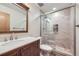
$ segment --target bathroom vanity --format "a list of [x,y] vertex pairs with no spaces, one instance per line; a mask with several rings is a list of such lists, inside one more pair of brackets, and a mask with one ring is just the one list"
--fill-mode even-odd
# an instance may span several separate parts
[[[33,37],[33,39],[29,38],[26,40],[19,40],[14,43],[12,43],[12,42],[5,45],[0,46],[0,48],[4,48],[2,49],[0,49],[0,56],[39,56],[40,54],[40,39],[38,38],[34,39]],[[9,45],[10,43],[10,47]],[[17,44],[17,45],[16,46],[16,44]]]
[[[0,25],[0,33],[5,33],[3,34],[8,33],[24,33],[28,32],[28,11],[29,9],[25,4],[21,3],[12,3],[10,4],[0,4],[0,20],[1,18]],[[40,54],[40,46],[39,48],[40,44],[40,38],[30,37],[22,38],[16,39],[18,40],[14,39],[13,38],[11,34],[10,40],[8,39],[10,41],[4,42],[0,42],[0,56],[39,56]],[[6,39],[6,37],[4,41],[8,40]],[[17,14],[17,18],[16,16]]]

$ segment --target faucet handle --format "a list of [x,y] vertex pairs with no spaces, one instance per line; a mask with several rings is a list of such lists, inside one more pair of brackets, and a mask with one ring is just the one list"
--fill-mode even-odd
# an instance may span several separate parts
[[10,40],[13,40],[13,35],[11,33],[10,38]]

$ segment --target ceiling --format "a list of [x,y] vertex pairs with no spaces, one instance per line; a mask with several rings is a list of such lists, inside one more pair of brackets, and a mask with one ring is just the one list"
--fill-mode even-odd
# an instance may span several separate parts
[[[42,3],[42,6],[40,6],[37,4],[39,3],[35,4],[38,8],[41,8],[39,9],[45,13],[48,12],[53,11],[53,12],[58,10],[71,6],[76,4],[72,3]],[[53,10],[53,8],[56,8],[56,10]]]

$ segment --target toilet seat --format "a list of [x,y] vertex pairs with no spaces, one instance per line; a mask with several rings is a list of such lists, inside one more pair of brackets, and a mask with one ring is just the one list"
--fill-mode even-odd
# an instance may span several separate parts
[[41,46],[40,44],[40,49],[43,50],[48,51],[52,51],[52,47],[46,44],[42,44]]
[[41,46],[40,44],[41,53],[39,53],[43,56],[50,56],[52,51],[52,47],[46,44],[42,44]]

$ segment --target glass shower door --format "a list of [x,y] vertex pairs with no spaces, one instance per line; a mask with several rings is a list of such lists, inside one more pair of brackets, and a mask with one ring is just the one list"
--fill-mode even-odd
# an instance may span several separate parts
[[51,46],[51,47],[55,49],[52,51],[56,51],[56,56],[58,52],[59,53],[62,55],[65,55],[63,54],[68,55],[74,55],[74,7],[69,7],[71,8],[66,8],[60,11],[59,11],[49,14],[45,16],[46,15],[41,16],[41,36],[43,37],[42,42],[42,44],[47,44]]

